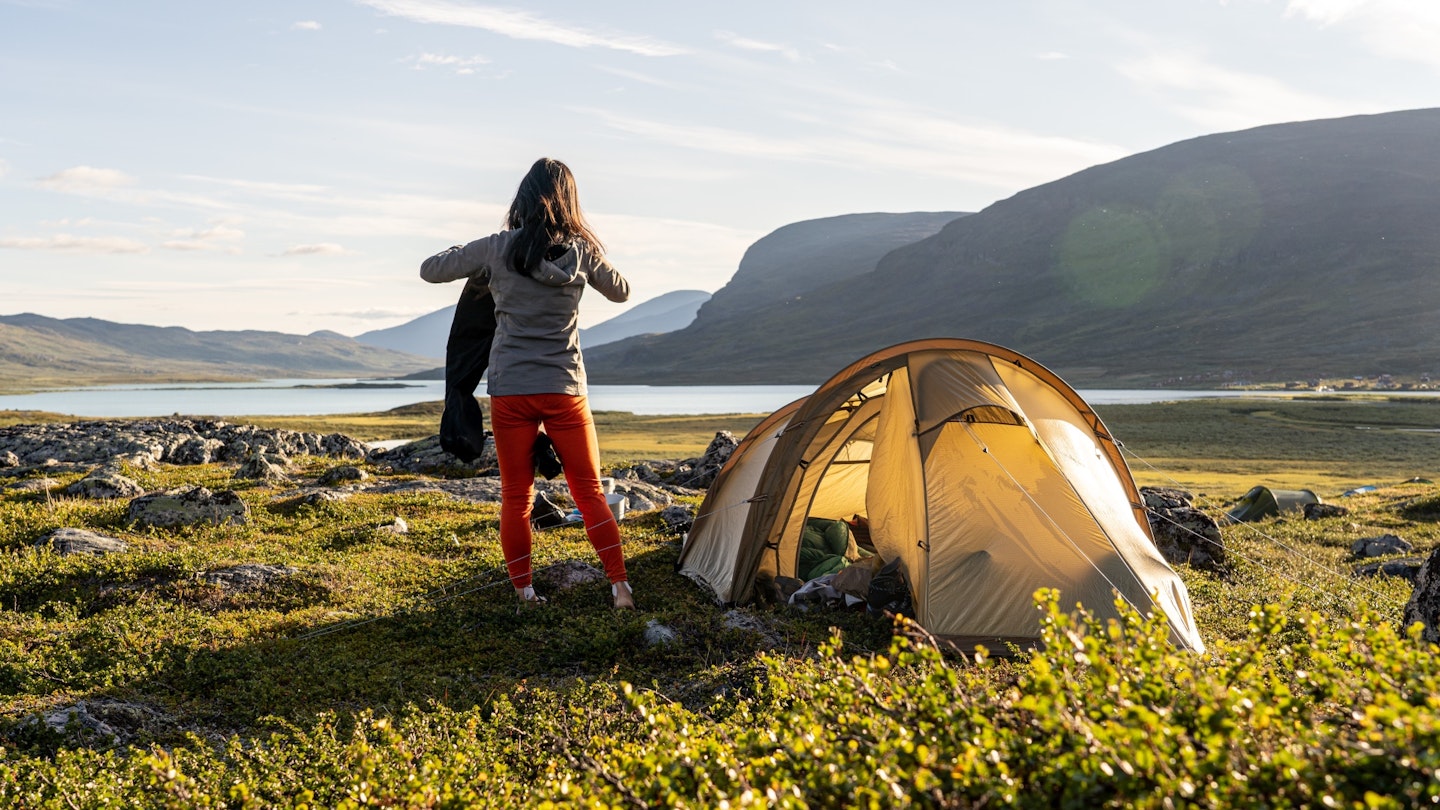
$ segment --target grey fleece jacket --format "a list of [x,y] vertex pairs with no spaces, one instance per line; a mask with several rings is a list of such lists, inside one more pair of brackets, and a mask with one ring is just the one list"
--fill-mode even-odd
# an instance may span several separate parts
[[609,262],[583,244],[573,246],[557,259],[543,261],[534,278],[514,272],[505,264],[509,248],[518,231],[505,231],[448,249],[425,260],[419,272],[423,280],[436,283],[471,277],[487,285],[495,301],[497,328],[491,352],[487,388],[491,396],[557,393],[573,395],[586,395],[586,375],[578,339],[578,306],[587,283],[614,303],[629,300],[629,283]]

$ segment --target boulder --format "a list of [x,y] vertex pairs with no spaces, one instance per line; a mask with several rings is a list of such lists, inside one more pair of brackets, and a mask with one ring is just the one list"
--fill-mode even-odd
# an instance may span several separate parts
[[487,452],[471,462],[465,462],[441,448],[438,434],[393,448],[371,450],[366,459],[379,469],[394,472],[403,472],[423,474],[475,474],[490,473],[498,476],[498,467],[493,452],[488,451],[494,444],[487,441]]
[[365,471],[354,465],[342,465],[325,470],[317,479],[317,484],[321,486],[332,487],[344,484],[365,481],[369,476]]
[[383,534],[402,535],[408,534],[410,529],[407,522],[402,518],[397,516],[391,523],[377,527],[377,531]]
[[251,591],[265,587],[277,581],[295,575],[299,569],[289,566],[253,563],[246,563],[227,568],[199,573],[198,578],[211,584],[217,585],[228,591]]
[[74,554],[101,554],[125,552],[128,547],[124,541],[82,529],[66,527],[57,529],[41,538],[36,544],[37,547],[48,547],[63,556]]
[[1374,562],[1356,566],[1353,570],[1353,575],[1357,577],[1372,577],[1385,576],[1402,578],[1414,583],[1423,561],[1420,557],[1407,557],[1390,560]]
[[127,520],[132,523],[154,527],[167,528],[205,523],[217,524],[246,524],[249,520],[249,508],[235,492],[226,490],[215,493],[201,486],[191,486],[148,494],[131,500],[127,512]]
[[673,534],[683,534],[689,531],[693,524],[695,517],[695,511],[688,506],[676,504],[666,507],[660,511],[659,516],[669,532]]
[[144,489],[135,481],[122,474],[118,467],[107,465],[96,470],[65,488],[64,493],[74,496],[97,499],[132,498],[144,494]]
[[739,442],[730,431],[722,430],[717,432],[701,457],[689,460],[680,466],[689,468],[688,475],[679,476],[673,483],[683,486],[698,489],[707,489],[713,481],[716,475],[733,453]]
[[679,637],[675,630],[661,623],[657,620],[652,619],[647,622],[643,635],[644,640],[647,646],[652,647],[676,643]]
[[1349,509],[1340,505],[1321,503],[1310,503],[1302,505],[1305,520],[1313,520],[1345,516],[1349,514]]
[[1440,643],[1440,547],[1428,555],[1416,573],[1412,594],[1404,609],[1403,616],[1403,625],[1409,626],[1417,622],[1424,624],[1423,638],[1432,643]]
[[285,457],[270,453],[266,446],[260,445],[255,448],[239,466],[233,475],[237,478],[267,482],[287,481],[285,466],[289,461]]
[[1393,534],[1386,534],[1373,537],[1359,539],[1351,546],[1351,555],[1355,558],[1371,558],[1406,552],[1413,550],[1412,544]]
[[607,579],[603,571],[592,565],[577,561],[566,561],[536,571],[534,575],[538,585],[543,591],[552,593],[568,591],[580,586],[596,583],[607,583]]
[[46,477],[42,477],[18,482],[9,486],[8,489],[18,492],[25,492],[46,493],[60,486],[60,481]]
[[13,452],[8,449],[0,453],[0,468],[12,468],[20,466],[21,463],[19,457]]
[[1169,563],[1175,564],[1186,563],[1198,569],[1222,573],[1227,571],[1227,557],[1217,522],[1206,513],[1190,505],[1190,494],[1182,490],[1145,487],[1141,491],[1156,547]]

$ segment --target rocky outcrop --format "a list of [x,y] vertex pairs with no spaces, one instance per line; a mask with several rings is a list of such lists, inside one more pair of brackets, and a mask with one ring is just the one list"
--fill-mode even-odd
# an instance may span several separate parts
[[1145,487],[1140,490],[1157,548],[1169,563],[1176,564],[1184,563],[1199,569],[1222,573],[1227,571],[1227,557],[1218,524],[1211,516],[1193,506],[1191,494],[1183,490],[1168,488]]
[[261,446],[286,457],[304,455],[362,459],[367,449],[363,443],[342,434],[315,434],[206,420],[173,419],[169,420],[103,420],[68,423],[19,425],[0,428],[0,454],[12,454],[18,467],[46,466],[58,463],[103,464],[122,457],[141,465],[145,459],[173,464],[193,464],[242,461]]
[[268,586],[275,582],[295,575],[300,570],[292,566],[288,566],[254,563],[246,563],[231,567],[202,573],[197,576],[201,580],[220,587],[227,591],[237,592],[257,590]]
[[65,494],[80,497],[98,499],[132,498],[144,493],[144,488],[134,480],[124,475],[118,466],[106,465],[95,470],[83,478],[73,483],[64,490]]
[[220,524],[246,524],[249,520],[249,508],[237,494],[228,490],[213,493],[205,487],[191,486],[144,495],[131,501],[127,511],[127,521],[144,526],[170,528],[205,523]]
[[739,443],[730,431],[718,431],[702,455],[682,461],[639,461],[627,467],[617,467],[612,471],[616,488],[629,481],[638,481],[660,487],[677,494],[697,494],[707,489],[714,480]]
[[288,461],[285,457],[269,452],[269,448],[263,445],[255,448],[238,467],[234,474],[235,478],[267,482],[282,482],[288,480],[286,469]]
[[41,548],[49,548],[64,556],[74,554],[103,554],[125,552],[128,547],[124,541],[82,529],[65,527],[53,531],[41,538],[35,545]]
[[368,461],[383,471],[399,473],[432,474],[450,475],[457,474],[486,474],[498,476],[498,468],[493,449],[493,442],[486,442],[485,453],[471,462],[465,462],[440,447],[439,436],[436,435],[388,449],[372,450],[367,457]]
[[1408,626],[1420,621],[1424,626],[1422,637],[1432,643],[1440,643],[1440,549],[1436,549],[1424,561],[1415,576],[1415,587],[1403,611],[1403,625]]

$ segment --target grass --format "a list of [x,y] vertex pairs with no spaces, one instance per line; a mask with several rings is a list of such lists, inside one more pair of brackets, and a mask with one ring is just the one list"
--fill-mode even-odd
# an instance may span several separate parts
[[[1159,630],[1138,617],[1107,627],[1050,610],[1051,647],[1040,656],[978,665],[931,654],[920,637],[860,613],[751,610],[741,625],[673,569],[680,544],[652,513],[625,521],[624,542],[641,612],[614,614],[603,583],[552,594],[552,604],[517,615],[500,563],[497,508],[425,491],[365,494],[308,506],[291,486],[236,480],[227,466],[126,470],[148,490],[191,483],[236,491],[252,510],[249,525],[160,530],[128,526],[122,504],[0,489],[0,803],[15,806],[340,806],[733,805],[980,805],[1163,806],[1166,798],[1213,806],[1324,805],[1411,806],[1440,791],[1440,676],[1435,649],[1397,630],[1411,588],[1403,580],[1351,578],[1350,543],[1380,533],[1400,534],[1424,554],[1440,545],[1440,487],[1406,479],[1440,475],[1436,434],[1440,405],[1410,400],[1309,399],[1199,402],[1102,408],[1107,426],[1126,442],[1142,483],[1177,483],[1202,492],[1212,513],[1256,483],[1317,490],[1329,500],[1352,485],[1384,484],[1378,491],[1341,500],[1353,513],[1316,522],[1285,518],[1223,529],[1234,570],[1222,577],[1179,566],[1210,653],[1201,659],[1173,653]],[[604,413],[596,415],[608,460],[697,455],[719,428],[742,432],[759,416],[651,417]],[[244,419],[268,426],[392,437],[395,430],[434,430],[437,410],[428,405],[377,414]],[[126,540],[128,554],[62,558],[31,546],[50,529],[84,527]],[[257,592],[226,592],[196,574],[246,562],[292,565],[298,574]],[[580,529],[564,528],[537,535],[535,566],[596,561]],[[118,741],[76,720],[66,732],[50,732],[26,718],[79,703],[124,736]],[[300,458],[291,475],[304,482],[339,461]],[[653,622],[674,631],[674,643],[652,645],[644,639]],[[384,531],[398,516],[411,527],[406,535]],[[65,485],[80,475],[50,473]]]

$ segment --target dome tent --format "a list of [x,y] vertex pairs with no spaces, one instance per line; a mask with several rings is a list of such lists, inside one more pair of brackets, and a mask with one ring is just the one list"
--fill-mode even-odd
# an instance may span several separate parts
[[1312,490],[1287,490],[1273,489],[1262,485],[1254,487],[1241,497],[1227,513],[1225,518],[1234,523],[1249,522],[1291,511],[1302,511],[1306,505],[1324,503]]
[[902,343],[863,358],[836,373],[807,397],[778,410],[745,436],[709,489],[676,564],[677,570],[709,588],[722,603],[749,603],[759,576],[794,576],[806,519],[866,516],[874,546],[885,561],[898,560],[911,588],[918,623],[933,634],[960,644],[1033,645],[1041,632],[1032,594],[1041,586],[1058,589],[1062,606],[1079,604],[1099,616],[1113,615],[1116,592],[1144,613],[1159,607],[1169,620],[1177,646],[1203,651],[1183,583],[1156,550],[1140,496],[1119,449],[1097,416],[1066,383],[1036,362],[1003,347],[972,340],[939,338]]

